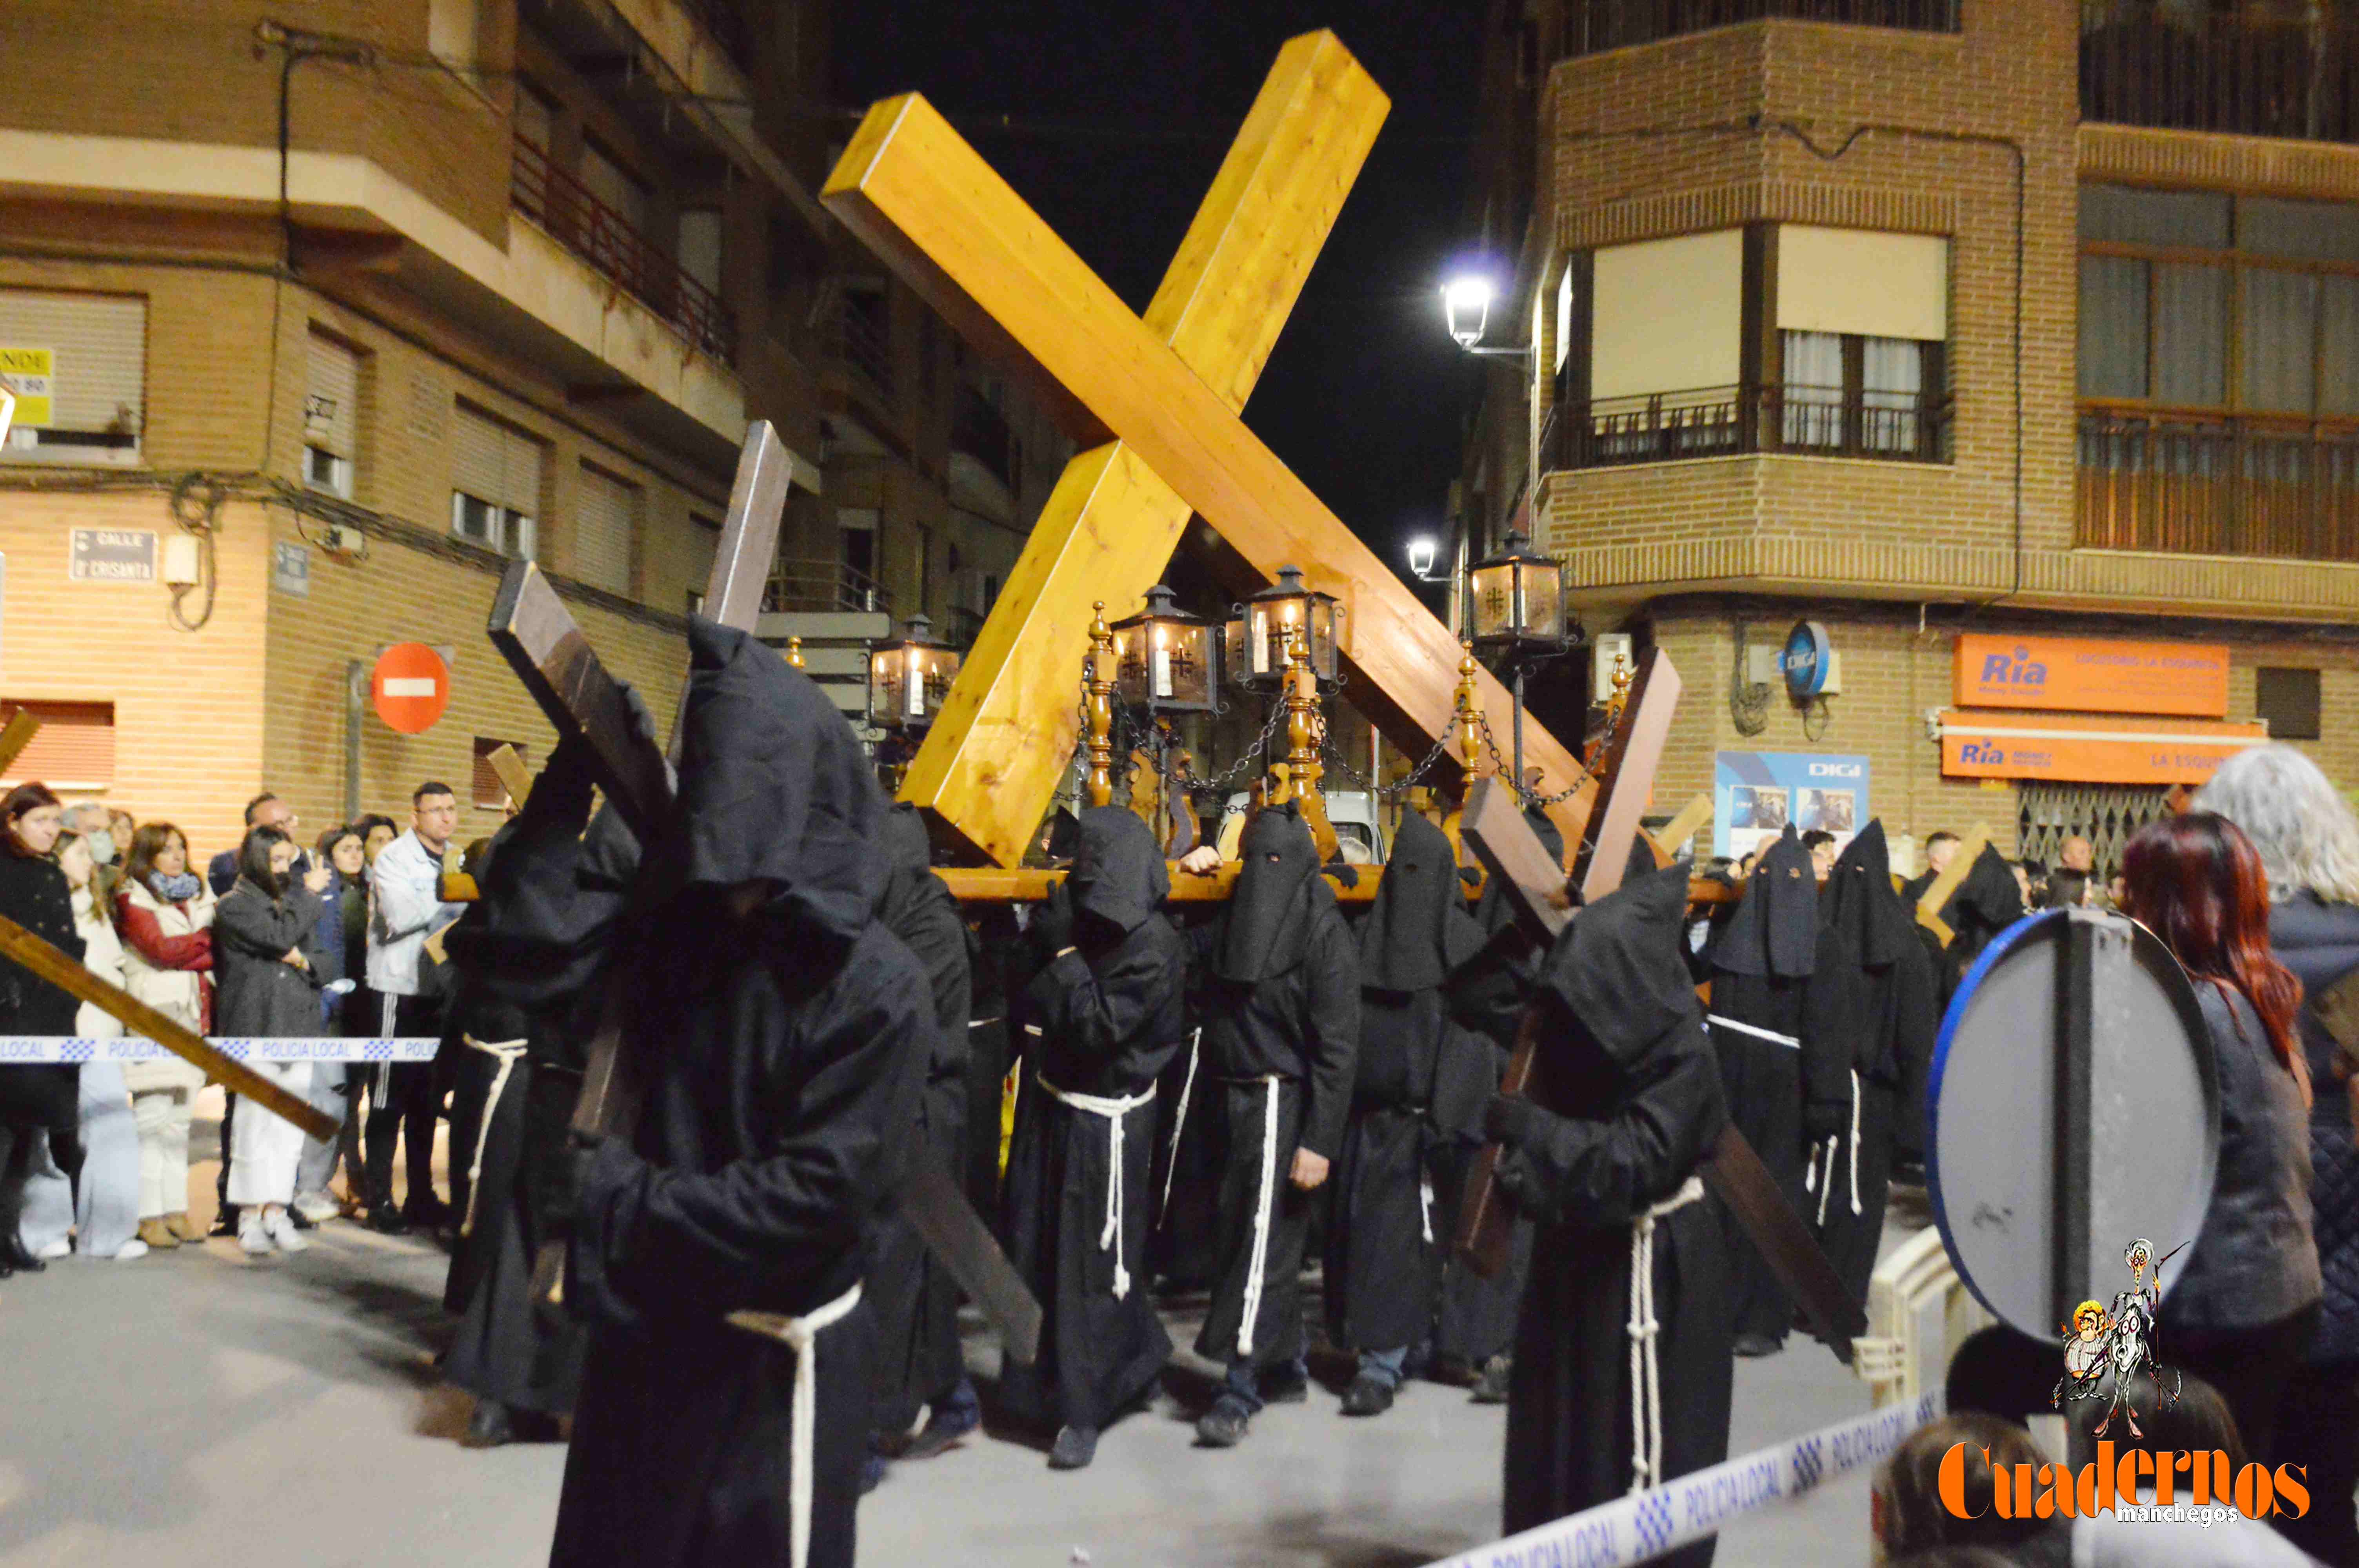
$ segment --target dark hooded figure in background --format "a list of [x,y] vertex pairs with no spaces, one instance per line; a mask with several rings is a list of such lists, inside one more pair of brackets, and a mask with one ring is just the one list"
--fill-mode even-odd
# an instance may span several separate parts
[[[1813,979],[1820,956],[1819,889],[1810,857],[1791,825],[1764,850],[1714,950],[1710,1023],[1729,1111],[1798,1213],[1810,1213],[1803,1115],[1806,1043],[1816,1036],[1835,1042],[1845,1037],[1812,1030]],[[1781,1346],[1794,1316],[1794,1305],[1751,1240],[1737,1233],[1731,1217],[1732,1294],[1736,1355],[1770,1355]]]
[[[1506,1265],[1486,1280],[1452,1249],[1444,1266],[1435,1345],[1436,1360],[1453,1374],[1461,1366],[1473,1375],[1475,1402],[1506,1402],[1514,1340],[1535,1231],[1528,1218],[1511,1212],[1510,1246]],[[1541,954],[1524,933],[1504,886],[1486,884],[1473,914],[1486,945],[1479,957],[1454,975],[1448,988],[1453,1014],[1485,1036],[1492,1060],[1478,1105],[1497,1088],[1514,1047],[1516,1023],[1537,980]],[[1447,1185],[1437,1192],[1444,1214],[1459,1214],[1465,1177],[1484,1141],[1478,1113],[1462,1125],[1444,1125],[1452,1134]],[[1563,835],[1543,809],[1527,806],[1524,819],[1557,865],[1565,863]]]
[[1391,1407],[1411,1348],[1430,1342],[1438,1309],[1442,1265],[1453,1239],[1455,1214],[1438,1195],[1449,1191],[1452,1133],[1479,1128],[1481,1110],[1498,1081],[1492,1044],[1452,1018],[1447,987],[1484,948],[1484,935],[1470,913],[1451,844],[1439,829],[1413,812],[1402,819],[1374,903],[1359,930],[1361,1033],[1351,1113],[1334,1173],[1323,1276],[1331,1339],[1358,1353],[1358,1370],[1341,1407],[1347,1415],[1375,1415]]
[[1910,916],[1893,886],[1881,820],[1871,820],[1838,858],[1821,895],[1822,920],[1857,970],[1858,1027],[1845,1048],[1830,1052],[1843,1076],[1822,1076],[1812,1085],[1804,1115],[1818,1175],[1815,1217],[1821,1243],[1856,1303],[1864,1304],[1881,1238],[1891,1162],[1897,1099],[1915,1064],[1929,1056],[1940,1020],[1937,980]]
[[930,989],[921,963],[877,920],[884,801],[853,731],[820,688],[749,635],[695,618],[679,797],[634,888],[625,979],[625,1046],[641,1052],[648,1089],[635,1137],[590,1140],[578,1156],[565,1277],[565,1306],[593,1325],[557,1523],[553,1564],[780,1564],[844,1568],[853,1563],[859,1475],[868,1436],[874,1328],[860,1294],[880,1216],[900,1176],[935,1032]]
[[[1505,1529],[1510,1534],[1716,1464],[1726,1455],[1732,1377],[1724,1237],[1696,1174],[1726,1123],[1719,1073],[1680,950],[1687,903],[1688,869],[1681,865],[1636,878],[1573,918],[1546,958],[1538,995],[1551,1024],[1543,1076],[1549,1100],[1494,1098],[1485,1121],[1503,1146],[1497,1174],[1508,1201],[1540,1225],[1516,1343],[1506,1432]],[[1662,1561],[1700,1568],[1713,1557],[1709,1540]]]
[[590,1041],[609,991],[602,978],[639,857],[638,841],[611,807],[592,817],[593,774],[587,743],[577,733],[560,742],[518,815],[502,827],[482,866],[479,900],[447,935],[446,948],[458,977],[452,1012],[462,1029],[462,1068],[485,1079],[468,1206],[462,1213],[445,1301],[462,1319],[442,1367],[446,1379],[477,1396],[465,1443],[494,1447],[514,1438],[554,1440],[557,1417],[572,1410],[587,1337],[580,1325],[532,1301],[531,1274],[541,1243],[549,1238],[547,1205],[565,1185],[569,1128]]
[[1219,1268],[1197,1351],[1229,1368],[1223,1391],[1197,1425],[1206,1445],[1228,1447],[1242,1440],[1252,1415],[1270,1400],[1293,1400],[1308,1393],[1299,1280],[1315,1196],[1341,1144],[1353,1087],[1359,1029],[1359,974],[1356,948],[1321,871],[1312,835],[1292,803],[1263,810],[1244,834],[1239,878],[1220,920],[1200,930],[1204,1070],[1218,1085],[1226,1156],[1220,1189],[1216,1243]]
[[1039,1355],[1033,1366],[1006,1365],[1001,1400],[1017,1418],[1059,1427],[1049,1463],[1056,1469],[1078,1469],[1091,1463],[1101,1429],[1152,1389],[1172,1346],[1148,1293],[1146,1251],[1152,1217],[1156,1083],[1183,1035],[1187,945],[1160,911],[1170,888],[1167,867],[1147,827],[1127,808],[1100,806],[1081,813],[1076,856],[1069,878],[1034,914],[1030,931],[1041,964],[1027,989],[1023,1016],[1033,1028],[1006,1184],[1006,1227],[1011,1259],[1045,1308]]
[[[936,1456],[981,1426],[981,1406],[965,1369],[957,1322],[958,1286],[906,1218],[896,1215],[882,1227],[866,1292],[877,1320],[875,1444],[879,1454],[919,1458]],[[914,806],[896,806],[887,810],[877,836],[886,872],[877,918],[916,955],[927,973],[935,1032],[916,1125],[915,1157],[933,1160],[956,1177],[962,1170],[968,1097],[967,1052],[972,995],[971,937],[953,897],[931,867],[928,834]],[[922,1406],[930,1411],[923,1431],[908,1436]],[[864,1480],[881,1479],[881,1465],[871,1463]]]
[[1944,953],[1943,1002],[1954,992],[1965,974],[1993,938],[2027,913],[2013,869],[1994,845],[1985,844],[1942,914],[1954,934]]

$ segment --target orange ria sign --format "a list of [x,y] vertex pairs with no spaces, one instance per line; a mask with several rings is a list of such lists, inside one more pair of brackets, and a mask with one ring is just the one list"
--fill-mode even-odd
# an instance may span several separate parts
[[1990,714],[1950,710],[1941,714],[1941,772],[1947,777],[2052,780],[2067,782],[2138,784],[2201,784],[2234,752],[2268,740],[2265,725],[2203,723],[2170,719],[2097,719],[2054,715]]
[[2218,719],[2227,712],[2229,654],[2226,644],[1966,633],[1957,639],[1954,655],[1954,700],[1962,707],[2170,715]]

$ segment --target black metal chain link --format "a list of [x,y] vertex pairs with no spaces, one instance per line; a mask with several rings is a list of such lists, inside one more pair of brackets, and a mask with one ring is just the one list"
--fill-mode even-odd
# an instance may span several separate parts
[[1610,751],[1610,746],[1603,741],[1597,746],[1594,759],[1584,766],[1572,784],[1562,790],[1549,795],[1537,795],[1526,788],[1522,780],[1512,778],[1512,764],[1501,753],[1486,715],[1477,715],[1482,736],[1498,775],[1508,780],[1509,786],[1525,807],[1543,807],[1564,801],[1579,792],[1583,785],[1597,776],[1598,771]]
[[1393,784],[1375,785],[1346,761],[1339,750],[1332,746],[1322,746],[1321,756],[1326,766],[1356,789],[1369,792],[1379,799],[1391,800],[1402,797],[1428,775],[1436,762],[1449,752],[1452,737],[1445,734],[1409,772]]

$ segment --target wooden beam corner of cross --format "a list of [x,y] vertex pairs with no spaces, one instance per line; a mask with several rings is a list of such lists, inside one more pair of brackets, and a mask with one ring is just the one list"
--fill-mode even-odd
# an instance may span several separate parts
[[[1239,415],[1389,109],[1389,100],[1330,31],[1286,43],[1146,312],[1135,316],[920,95],[904,94],[871,107],[822,190],[821,201],[973,345],[1036,391],[1081,449],[1056,486],[905,779],[900,796],[929,813],[936,836],[974,862],[1017,866],[1078,742],[1081,715],[1069,696],[1088,649],[1092,603],[1135,607],[1164,572],[1191,514],[1202,515],[1258,588],[1291,564],[1345,607],[1343,649],[1359,706],[1386,735],[1412,755],[1453,730],[1462,649],[1452,635],[1245,425]],[[1578,755],[1527,718],[1527,756],[1576,787],[1549,808],[1570,845],[1583,840],[1593,795]],[[1479,667],[1466,676],[1491,711],[1506,711],[1506,690]]]

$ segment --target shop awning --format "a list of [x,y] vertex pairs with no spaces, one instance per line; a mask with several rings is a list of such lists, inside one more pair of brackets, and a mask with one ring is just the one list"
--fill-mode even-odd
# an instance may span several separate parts
[[2200,784],[2236,751],[2268,741],[2266,725],[2140,718],[2094,718],[1951,709],[1940,714],[1938,723],[1943,776],[2134,784]]

